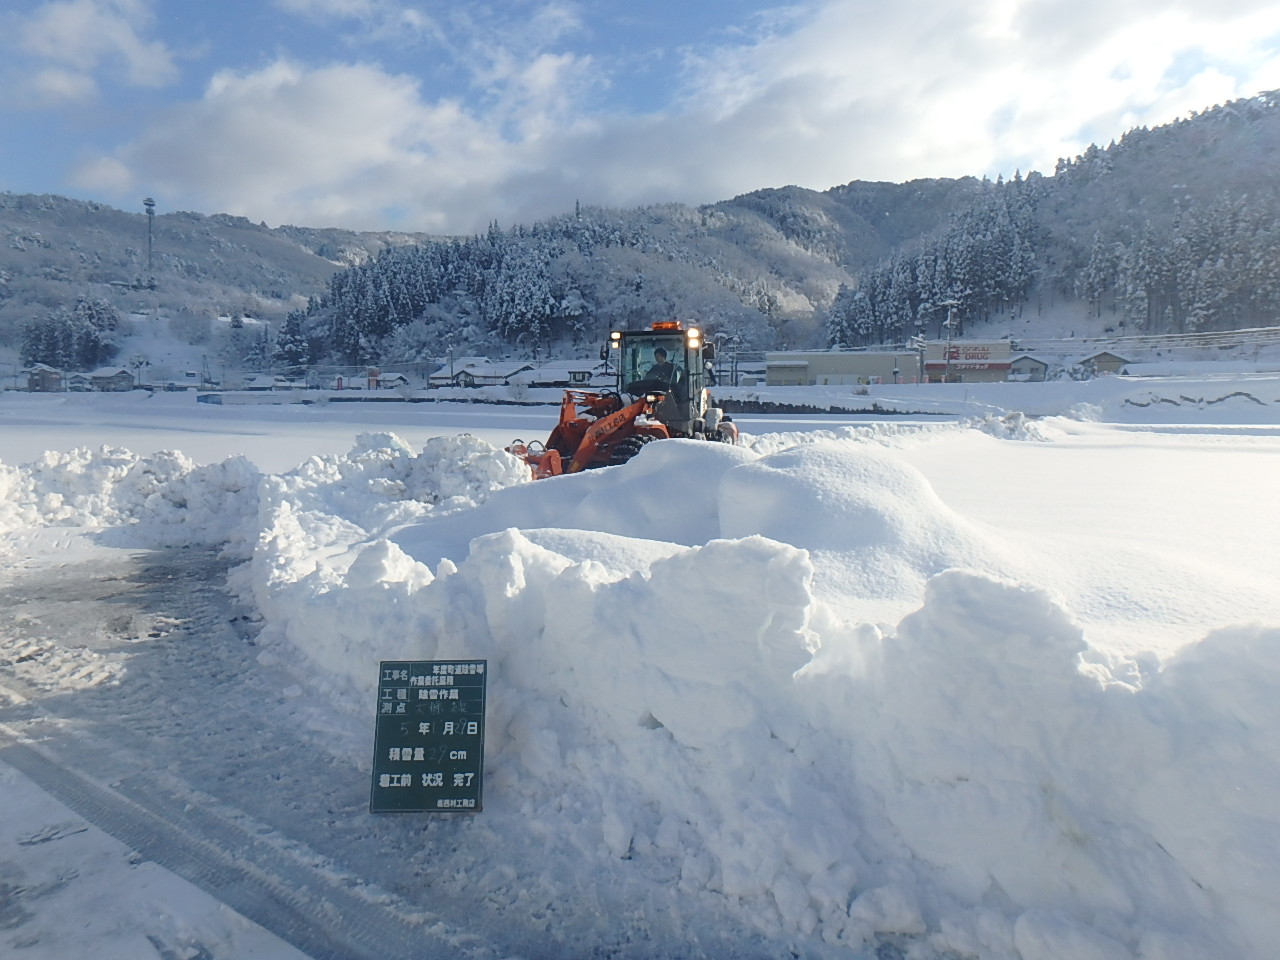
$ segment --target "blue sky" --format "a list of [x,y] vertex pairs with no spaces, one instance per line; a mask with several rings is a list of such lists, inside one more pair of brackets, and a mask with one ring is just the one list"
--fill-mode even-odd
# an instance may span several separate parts
[[745,0],[499,0],[487,4],[406,0],[6,0],[0,20],[0,190],[80,196],[132,210],[152,195],[159,209],[233,213],[276,224],[470,233],[495,220],[504,226],[570,210],[576,202],[625,207],[654,202],[710,203],[761,187],[794,184],[819,189],[850,181],[1051,171],[1057,158],[1226,100],[1280,88],[1280,6],[1269,0],[808,0],[785,5]]

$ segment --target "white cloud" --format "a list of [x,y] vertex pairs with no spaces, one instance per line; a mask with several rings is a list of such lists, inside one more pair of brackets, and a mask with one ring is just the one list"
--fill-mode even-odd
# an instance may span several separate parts
[[368,44],[380,43],[400,45],[425,37],[441,40],[443,36],[441,29],[434,19],[413,6],[408,6],[392,0],[275,0],[275,6],[287,13],[317,22],[356,21],[360,24],[360,31],[356,36],[346,38]]
[[108,157],[98,157],[82,166],[77,175],[77,183],[84,186],[110,194],[121,194],[133,192],[135,187],[134,176],[131,170],[117,159]]
[[[284,59],[258,71],[218,73],[199,102],[183,106],[101,166],[84,168],[83,184],[118,182],[124,170],[136,185],[199,209],[227,211],[269,221],[469,232],[496,218],[506,224],[571,209],[574,201],[623,205],[663,201],[708,202],[755,188],[790,183],[821,188],[855,179],[895,180],[1041,169],[1136,125],[1160,123],[1194,109],[1280,84],[1280,32],[1280,7],[1240,0],[1215,5],[1142,0],[1118,7],[1107,0],[982,0],[963,7],[930,0],[822,0],[761,19],[738,43],[685,56],[682,95],[663,111],[644,116],[602,112],[597,105],[610,79],[600,58],[557,49],[586,29],[576,5],[545,4],[523,32],[475,22],[450,45],[480,93],[467,101],[430,95],[416,79],[366,64],[308,68]],[[374,0],[281,0],[298,12],[352,15],[375,6]],[[387,222],[393,209],[405,217],[399,225]]]
[[[275,222],[378,225],[386,222],[381,210],[404,206],[414,209],[421,229],[445,229],[449,197],[479,182],[490,186],[502,180],[502,166],[509,162],[495,133],[466,115],[455,102],[423,103],[415,81],[367,66],[337,66],[308,71],[286,60],[252,73],[222,72],[213,78],[202,101],[181,108],[117,154],[113,161],[131,171],[133,181],[159,194],[193,199],[204,209],[238,213]],[[97,160],[81,169],[80,185],[94,189],[96,172],[103,168]]]
[[37,72],[29,78],[28,88],[34,94],[37,101],[43,104],[51,103],[82,102],[91,100],[97,95],[97,87],[92,77],[82,72],[57,68],[48,68]]
[[96,88],[95,75],[99,70],[107,70],[128,84],[141,87],[160,87],[175,81],[177,72],[172,55],[164,43],[143,37],[153,22],[149,5],[141,0],[55,0],[41,5],[17,27],[18,43],[22,51],[38,60],[51,61],[59,65],[55,73],[46,69],[38,75],[36,89],[46,97],[61,96],[74,100],[83,100]]
[[[1083,150],[1081,131],[1108,138],[1124,131],[1120,122],[1157,123],[1210,103],[1201,99],[1211,91],[1217,99],[1254,94],[1280,61],[1274,41],[1269,48],[1255,40],[1280,33],[1280,9],[1271,4],[1169,8],[1166,4],[994,0],[959,7],[918,0],[891,4],[835,0],[813,7],[810,17],[793,31],[692,61],[684,108],[707,118],[708,139],[733,131],[756,157],[742,164],[753,177],[761,166],[792,170],[790,179],[818,187],[857,178],[892,179],[1012,170],[1013,165],[1051,167],[1058,156]],[[1206,65],[1189,76],[1178,77],[1173,67],[1190,52],[1199,52]]]
[[372,15],[381,4],[376,0],[276,0],[276,5],[287,12],[316,18],[337,17],[364,17]]

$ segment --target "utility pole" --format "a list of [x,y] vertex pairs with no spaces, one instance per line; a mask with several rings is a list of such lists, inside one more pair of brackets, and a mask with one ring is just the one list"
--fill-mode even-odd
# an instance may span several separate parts
[[152,283],[154,279],[153,264],[153,226],[155,215],[155,202],[153,198],[147,197],[143,202],[146,209],[148,228],[147,261],[147,272],[148,282]]
[[947,300],[938,305],[947,307],[947,320],[943,322],[947,329],[947,333],[944,376],[944,382],[949,384],[952,358],[952,340],[954,325],[954,310],[959,304],[957,300]]
[[911,337],[908,343],[909,348],[917,352],[918,362],[918,372],[917,383],[925,383],[925,368],[926,338],[922,335],[917,335]]

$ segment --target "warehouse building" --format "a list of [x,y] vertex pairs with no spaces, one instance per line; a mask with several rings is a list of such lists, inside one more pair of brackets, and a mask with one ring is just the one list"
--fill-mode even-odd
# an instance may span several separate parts
[[767,386],[827,385],[918,382],[920,370],[919,354],[909,351],[889,352],[817,351],[766,353],[766,382]]
[[936,341],[925,343],[923,351],[905,350],[892,352],[846,351],[839,350],[778,352],[766,354],[767,386],[943,382],[991,382],[1008,380],[1011,372],[1011,353],[1009,340],[987,342],[971,341]]

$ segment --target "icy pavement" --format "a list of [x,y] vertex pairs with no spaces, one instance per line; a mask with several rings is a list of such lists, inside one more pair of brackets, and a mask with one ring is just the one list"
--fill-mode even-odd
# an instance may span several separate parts
[[249,960],[302,960],[304,955],[227,907],[213,896],[125,844],[58,801],[10,763],[16,758],[4,727],[0,726],[0,784],[7,801],[0,836],[0,940],[8,957],[93,957],[97,960],[136,960],[152,956],[201,960],[232,956]]
[[[443,950],[461,958],[497,955],[470,935],[450,937],[442,924],[326,860],[323,831],[315,851],[287,838],[304,813],[308,822],[332,819],[334,812],[289,784],[311,783],[326,757],[302,739],[287,713],[290,702],[253,670],[255,628],[221,589],[228,563],[206,548],[130,551],[80,545],[93,559],[45,564],[20,572],[0,592],[0,615],[17,629],[0,640],[0,779],[13,804],[0,833],[0,941],[25,957],[214,958],[351,958],[408,956]],[[277,784],[273,804],[253,804],[263,793],[241,790],[244,782]],[[358,784],[365,778],[357,771],[332,778]],[[362,792],[343,799],[355,809],[367,802]],[[284,832],[258,816],[281,818]]]

